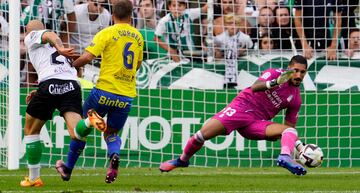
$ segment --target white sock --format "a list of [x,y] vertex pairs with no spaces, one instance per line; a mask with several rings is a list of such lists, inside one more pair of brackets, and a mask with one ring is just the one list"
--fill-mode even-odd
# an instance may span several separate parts
[[90,121],[88,117],[84,120],[84,122],[87,128],[90,128],[92,126]]
[[40,178],[40,166],[39,164],[37,165],[28,165],[29,171],[29,179],[33,181],[37,179],[39,176]]

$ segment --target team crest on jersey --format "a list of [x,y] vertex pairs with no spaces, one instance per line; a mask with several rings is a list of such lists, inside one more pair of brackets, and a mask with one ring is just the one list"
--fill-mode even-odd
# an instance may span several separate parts
[[293,99],[293,95],[290,95],[287,99],[288,103],[289,102]]
[[271,73],[270,72],[266,72],[260,77],[263,79],[268,79],[271,75]]

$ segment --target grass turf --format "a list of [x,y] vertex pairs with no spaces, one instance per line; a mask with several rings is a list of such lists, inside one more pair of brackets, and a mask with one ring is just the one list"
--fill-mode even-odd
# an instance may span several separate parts
[[272,168],[192,168],[177,169],[169,173],[162,173],[156,168],[121,168],[118,178],[113,184],[107,184],[104,182],[105,168],[93,169],[78,169],[74,170],[72,178],[69,182],[63,182],[54,169],[43,168],[41,172],[45,186],[36,188],[24,188],[19,186],[19,183],[27,173],[26,169],[11,171],[4,169],[0,169],[0,192],[59,192],[66,193],[75,192],[79,193],[84,192],[201,192],[302,192],[360,192],[360,168],[321,168],[309,169],[307,175],[303,176],[296,176],[291,174],[285,169],[276,167]]

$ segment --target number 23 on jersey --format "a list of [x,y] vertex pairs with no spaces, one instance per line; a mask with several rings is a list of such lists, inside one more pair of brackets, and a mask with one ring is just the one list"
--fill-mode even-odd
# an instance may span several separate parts
[[228,107],[224,108],[221,112],[223,112],[218,116],[221,118],[225,116],[225,115],[230,117],[234,115],[236,113],[236,109],[234,109],[230,107]]

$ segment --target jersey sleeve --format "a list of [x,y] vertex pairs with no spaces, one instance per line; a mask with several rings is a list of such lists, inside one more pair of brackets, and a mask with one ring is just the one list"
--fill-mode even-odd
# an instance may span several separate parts
[[162,18],[161,18],[158,23],[155,29],[155,32],[154,32],[156,36],[163,36],[164,33],[165,35],[166,29],[166,24],[165,26],[166,20],[166,18],[164,18],[168,16],[166,16]]
[[265,81],[272,80],[279,77],[282,72],[284,72],[284,70],[282,69],[269,69],[265,71],[264,71],[260,77],[258,79],[259,81],[263,81],[263,82]]
[[94,37],[91,43],[90,44],[85,50],[91,53],[96,57],[98,57],[102,53],[105,48],[107,40],[106,35],[107,35],[103,29],[102,31],[98,32]]
[[33,49],[42,46],[43,42],[42,41],[42,36],[47,30],[42,30],[38,31],[33,31],[28,34],[25,38],[24,43],[27,49]]
[[301,106],[301,99],[299,94],[292,104],[287,108],[285,116],[285,120],[295,125],[297,122],[298,118],[298,114],[300,110]]
[[64,10],[65,14],[69,14],[74,12],[74,4],[72,0],[64,0],[63,3]]
[[240,48],[248,48],[248,49],[253,47],[253,43],[249,35],[246,34],[241,32],[242,31],[238,32],[239,34],[237,41]]
[[201,15],[201,8],[193,8],[191,9],[186,9],[185,13],[186,13],[188,14],[190,19],[193,20],[194,20],[200,17]]

